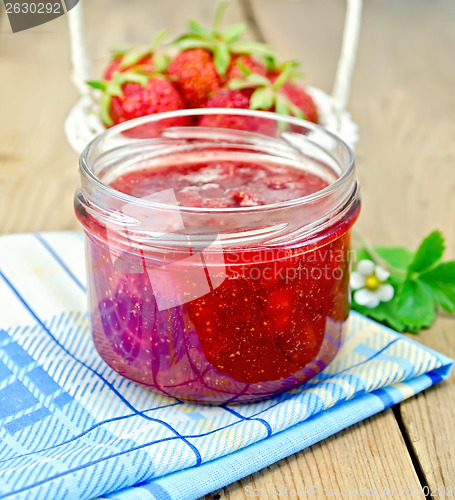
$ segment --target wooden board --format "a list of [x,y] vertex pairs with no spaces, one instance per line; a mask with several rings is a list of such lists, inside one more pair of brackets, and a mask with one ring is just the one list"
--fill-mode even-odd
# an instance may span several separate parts
[[[449,496],[448,492],[455,496],[455,460],[454,456],[455,438],[455,374],[452,375],[449,380],[418,395],[402,404],[400,410],[403,423],[427,484],[431,489],[431,493],[437,493],[439,497]],[[455,359],[455,318],[441,317],[431,329],[420,334],[418,340],[426,345]]]
[[[358,174],[362,183],[363,208],[359,226],[374,243],[416,245],[425,234],[437,226],[447,236],[448,256],[455,257],[455,92],[455,68],[452,59],[455,48],[455,3],[451,0],[426,1],[420,0],[368,0],[365,5],[358,60],[354,76],[350,109],[360,128],[361,140],[357,148]],[[70,67],[66,19],[62,18],[27,32],[12,34],[4,14],[0,24],[0,233],[78,228],[72,206],[73,194],[78,183],[77,156],[68,146],[63,131],[63,121],[78,96],[69,81]],[[345,489],[397,487],[404,484],[418,485],[419,479],[394,414],[389,410],[226,488],[219,495],[231,498],[244,498],[247,485],[256,488],[284,486],[297,489],[306,485]],[[342,33],[345,1],[335,0],[251,0],[250,10],[244,0],[237,0],[227,14],[227,21],[241,20],[247,13],[253,22],[253,33],[271,43],[283,59],[296,58],[302,62],[308,83],[330,91],[334,77]],[[98,0],[85,3],[87,38],[93,60],[94,76],[98,76],[107,59],[108,48],[120,40],[146,43],[166,24],[173,35],[181,31],[190,15],[209,23],[215,8],[214,0],[130,0]],[[455,476],[453,463],[455,410],[452,378],[450,382],[432,389],[402,405],[403,426],[428,485],[448,486]],[[417,338],[434,348],[455,356],[454,319],[441,317],[432,329]]]
[[365,497],[370,498],[385,498],[384,488],[397,492],[402,484],[420,485],[396,422],[391,409],[371,418],[294,455],[206,497],[207,500],[216,498],[234,500],[247,497],[266,498],[279,498],[279,492],[285,497],[284,488],[288,488],[288,498],[326,498],[330,497],[341,498]]

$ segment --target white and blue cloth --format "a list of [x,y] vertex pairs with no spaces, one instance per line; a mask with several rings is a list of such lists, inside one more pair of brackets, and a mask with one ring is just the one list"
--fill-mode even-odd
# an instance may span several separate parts
[[356,313],[350,314],[348,339],[332,364],[319,375],[299,388],[266,401],[254,404],[216,407],[199,406],[157,395],[121,377],[102,361],[92,343],[86,312],[85,272],[82,233],[65,232],[4,236],[0,238],[0,499],[82,499],[98,497],[121,500],[168,500],[197,498],[254,472],[395,404],[448,377],[453,363],[450,359]]

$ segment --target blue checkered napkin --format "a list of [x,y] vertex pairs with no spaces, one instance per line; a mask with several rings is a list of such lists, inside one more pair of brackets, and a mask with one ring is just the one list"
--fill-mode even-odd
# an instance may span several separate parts
[[208,407],[185,403],[152,393],[116,374],[100,358],[93,347],[85,311],[85,276],[82,235],[76,232],[5,236],[0,238],[0,498],[29,499],[79,499],[99,497],[121,499],[162,499],[195,498],[230,483],[388,407],[448,377],[453,361],[355,313],[351,315],[349,337],[333,363],[323,372],[300,388],[261,403],[228,407]]

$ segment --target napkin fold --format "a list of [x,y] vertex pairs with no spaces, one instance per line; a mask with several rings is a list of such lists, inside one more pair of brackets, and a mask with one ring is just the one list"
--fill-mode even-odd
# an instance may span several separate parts
[[348,338],[332,364],[301,387],[263,402],[245,405],[210,407],[187,403],[155,394],[121,377],[105,364],[95,350],[91,338],[86,311],[85,273],[82,235],[79,231],[2,236],[0,240],[0,498],[29,499],[81,499],[98,497],[121,500],[138,499],[168,500],[196,498],[228,484],[319,441],[400,401],[448,377],[453,364],[452,360],[354,312],[350,315]]

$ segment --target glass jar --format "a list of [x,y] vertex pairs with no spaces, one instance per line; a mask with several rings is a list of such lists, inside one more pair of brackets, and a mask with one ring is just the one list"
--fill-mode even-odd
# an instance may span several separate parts
[[[157,114],[127,122],[107,130],[88,145],[80,157],[81,183],[75,198],[76,214],[85,231],[89,311],[94,344],[102,358],[118,373],[161,394],[185,400],[211,404],[240,403],[260,400],[297,387],[317,374],[332,361],[342,343],[349,310],[349,264],[350,230],[358,215],[360,205],[353,153],[340,139],[312,123],[272,113],[229,109],[200,109]],[[313,173],[327,186],[312,194],[299,198],[266,205],[232,208],[180,206],[170,185],[157,192],[134,197],[114,189],[111,182],[132,171],[192,163],[209,159],[283,165]]]

